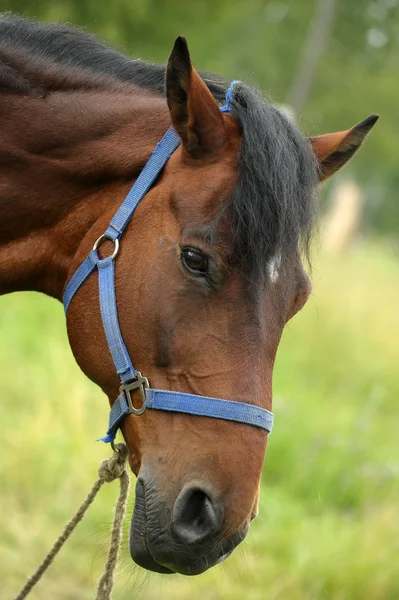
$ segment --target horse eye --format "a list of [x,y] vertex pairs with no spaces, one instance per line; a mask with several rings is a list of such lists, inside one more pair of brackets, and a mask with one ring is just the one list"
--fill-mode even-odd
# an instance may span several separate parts
[[203,253],[198,250],[191,248],[186,247],[181,250],[181,259],[182,263],[187,270],[192,273],[206,275],[208,268],[208,259]]

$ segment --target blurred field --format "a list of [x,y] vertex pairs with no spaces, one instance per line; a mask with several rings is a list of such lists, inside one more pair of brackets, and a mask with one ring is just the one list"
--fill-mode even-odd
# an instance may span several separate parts
[[[195,579],[150,575],[131,564],[125,541],[114,599],[267,600],[393,600],[399,598],[399,460],[398,444],[399,350],[399,260],[391,252],[369,244],[341,258],[322,255],[314,262],[314,295],[305,309],[287,328],[279,352],[275,372],[275,398],[276,426],[270,441],[264,473],[260,516],[253,524],[247,540],[226,563]],[[95,479],[97,465],[108,449],[92,441],[103,432],[107,419],[107,399],[80,374],[67,345],[62,306],[40,295],[18,294],[1,298],[0,365],[1,456],[0,471],[0,599],[12,598],[41,559]],[[103,565],[116,486],[104,489],[80,528],[30,598],[38,600],[81,600],[94,598],[97,579]]]

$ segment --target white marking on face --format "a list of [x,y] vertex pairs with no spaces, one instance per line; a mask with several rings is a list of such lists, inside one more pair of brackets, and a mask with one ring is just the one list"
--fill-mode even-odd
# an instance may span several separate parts
[[274,283],[278,278],[280,265],[281,265],[281,255],[278,255],[271,259],[269,263],[268,268],[270,280]]

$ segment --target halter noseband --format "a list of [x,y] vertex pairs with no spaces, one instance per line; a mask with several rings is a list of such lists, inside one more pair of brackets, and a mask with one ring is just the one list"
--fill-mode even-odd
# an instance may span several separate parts
[[[211,417],[248,424],[271,432],[273,424],[273,413],[263,408],[245,403],[178,392],[154,389],[150,388],[148,381],[141,373],[134,368],[121,334],[118,317],[115,290],[114,262],[119,250],[119,241],[135,210],[162,170],[170,157],[180,144],[180,138],[171,126],[158,144],[105,232],[95,242],[93,249],[71,277],[64,291],[63,302],[66,313],[75,294],[90,275],[97,269],[98,273],[100,308],[103,325],[109,349],[117,372],[121,380],[120,394],[112,406],[107,433],[101,440],[105,442],[113,442],[122,420],[128,414],[142,415],[146,409],[151,409],[184,413],[192,415]],[[114,242],[113,254],[101,260],[98,254],[98,248],[105,239]],[[226,93],[226,104],[219,109],[225,113],[230,110],[233,86],[239,82],[233,81]],[[139,390],[142,401],[141,408],[134,408],[130,393],[135,390]]]

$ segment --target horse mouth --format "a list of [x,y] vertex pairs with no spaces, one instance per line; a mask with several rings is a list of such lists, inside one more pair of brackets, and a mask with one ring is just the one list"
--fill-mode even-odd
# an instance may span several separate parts
[[135,506],[130,530],[129,541],[129,548],[132,559],[136,564],[145,569],[154,572],[164,574],[173,574],[176,572],[171,569],[156,561],[153,557],[148,547],[147,536],[147,519],[145,507],[145,501],[144,490],[136,485],[136,493]]
[[[144,489],[141,485],[137,485],[134,511],[130,529],[129,548],[132,559],[139,566],[150,571],[162,574],[174,574],[178,573],[189,576],[199,575],[214,566],[221,563],[231,555],[235,548],[245,537],[247,529],[239,531],[223,544],[211,545],[193,549],[183,548],[175,542],[172,536],[161,528],[157,523],[151,526],[148,522],[146,500]],[[164,519],[166,514],[161,510]]]
[[139,566],[149,571],[162,574],[173,574],[180,573],[184,575],[191,576],[198,575],[204,572],[210,568],[223,562],[234,552],[234,547],[225,553],[212,563],[202,561],[177,567],[169,567],[156,561],[153,557],[147,545],[146,531],[142,530],[138,535],[134,530],[133,521],[130,536],[130,551],[133,561]]
[[157,562],[152,556],[148,548],[146,538],[146,531],[144,531],[138,535],[134,535],[132,526],[130,537],[130,551],[132,558],[136,564],[145,569],[154,572],[162,574],[174,574],[176,572]]
[[[158,562],[153,556],[148,546],[147,535],[147,520],[140,510],[136,513],[137,503],[137,495],[136,497],[136,505],[131,525],[129,543],[131,556],[134,562],[139,566],[145,569],[156,573],[165,574],[173,574],[180,573],[184,575],[197,575],[202,573],[214,565],[207,562],[199,561],[199,563],[189,560],[183,564],[167,566],[168,561]],[[214,564],[221,562],[231,554],[232,550],[218,560]],[[166,554],[174,555],[173,551],[167,551],[163,550],[164,559]]]

